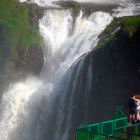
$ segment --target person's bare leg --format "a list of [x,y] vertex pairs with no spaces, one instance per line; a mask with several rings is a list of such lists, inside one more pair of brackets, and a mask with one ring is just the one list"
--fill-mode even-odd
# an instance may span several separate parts
[[129,116],[129,123],[131,124],[133,119],[133,115],[131,113]]

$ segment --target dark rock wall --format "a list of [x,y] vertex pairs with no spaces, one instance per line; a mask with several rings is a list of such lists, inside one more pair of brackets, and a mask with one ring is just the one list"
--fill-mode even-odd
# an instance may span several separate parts
[[[126,31],[126,25],[120,26],[120,28],[117,32],[113,34],[109,33],[107,38],[100,42],[99,43],[96,48],[92,51],[88,57],[87,64],[91,59],[92,61],[92,70],[93,74],[92,81],[92,87],[90,103],[92,106],[88,108],[89,112],[89,116],[95,120],[99,121],[100,120],[107,120],[113,117],[114,111],[114,107],[117,105],[122,105],[127,106],[128,98],[131,94],[140,94],[140,27],[140,22],[137,22],[137,24],[131,24],[131,27],[138,27],[132,35],[128,34],[132,31],[133,28],[128,28],[130,29]],[[127,21],[128,20],[134,20],[137,18],[133,17],[128,17]],[[140,17],[136,17],[139,19]],[[112,23],[111,25],[108,26],[112,26]],[[103,35],[106,36],[106,34]]]

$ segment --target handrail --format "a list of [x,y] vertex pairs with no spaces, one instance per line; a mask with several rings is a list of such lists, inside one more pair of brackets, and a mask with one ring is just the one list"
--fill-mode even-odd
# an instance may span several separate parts
[[[94,134],[90,132],[93,136],[94,138],[94,135],[99,135],[104,137],[107,138],[111,137],[111,138],[119,140],[126,140],[126,139],[115,136],[110,136],[103,134],[100,133]],[[85,131],[81,131],[81,132],[86,133]],[[79,131],[81,130],[76,130]]]
[[[116,136],[118,135],[115,135],[116,132],[119,133],[119,130],[128,129],[126,128],[133,127],[128,125],[128,118],[123,111],[125,109],[121,106],[116,106],[115,109],[115,119],[103,122],[96,123],[94,124],[90,124],[85,126],[81,126],[77,129],[76,130],[76,140],[101,140],[110,138],[115,139],[126,140],[126,138],[118,137]],[[134,127],[136,126],[134,125],[133,125]],[[135,135],[136,137],[136,134]]]
[[117,106],[115,106],[115,118],[126,117],[127,116],[124,112],[124,107],[119,105]]

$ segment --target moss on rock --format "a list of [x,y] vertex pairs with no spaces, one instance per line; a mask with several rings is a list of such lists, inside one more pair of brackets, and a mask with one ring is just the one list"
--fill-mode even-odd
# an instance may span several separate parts
[[129,17],[114,18],[114,20],[107,26],[103,32],[104,33],[101,33],[99,37],[100,39],[100,40],[97,46],[96,45],[96,49],[99,48],[103,48],[107,46],[117,38],[121,35],[120,34],[122,35],[131,40],[133,40],[134,37],[135,39],[135,35],[136,37],[139,31],[140,33],[140,16],[127,16]]
[[25,3],[21,3],[20,4],[18,0],[1,0],[0,9],[0,74],[1,72],[0,81],[0,86],[6,83],[12,79],[18,79],[21,75],[21,77],[26,75],[27,74],[39,74],[40,71],[43,64],[43,55],[41,47],[41,39],[40,35],[38,31],[38,20],[43,14],[43,10],[41,9],[36,5],[28,5]]

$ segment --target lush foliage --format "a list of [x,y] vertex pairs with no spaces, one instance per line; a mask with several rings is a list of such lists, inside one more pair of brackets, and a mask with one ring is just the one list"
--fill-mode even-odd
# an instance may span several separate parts
[[20,3],[12,0],[1,0],[0,9],[0,30],[1,28],[0,38],[2,38],[7,42],[4,42],[5,45],[9,47],[16,47],[17,45],[21,47],[28,47],[30,43],[31,44],[35,44],[38,46],[40,46],[40,38],[37,31],[29,22],[29,11],[28,7],[24,4],[21,5]]
[[102,34],[100,36],[100,41],[97,46],[96,48],[103,48],[112,42],[117,38],[119,33],[124,34],[129,38],[133,38],[140,30],[140,16],[131,16],[129,17],[115,18],[106,28]]
[[[0,3],[0,89],[3,83],[8,83],[6,82],[12,78],[10,77],[14,77],[15,79],[19,77],[20,72],[21,76],[29,72],[32,73],[36,72],[37,73],[40,69],[43,62],[41,46],[41,40],[40,35],[36,27],[37,27],[36,24],[38,24],[38,14],[41,14],[38,12],[39,8],[35,5],[28,5],[25,3],[21,3],[20,4],[18,0],[1,0]],[[17,76],[14,75],[19,75]]]
[[124,31],[130,36],[128,37],[132,37],[135,33],[140,27],[140,16],[132,16],[134,17],[129,16],[131,17],[116,18],[112,21],[110,25],[109,24],[105,30],[105,33],[109,34],[113,32],[113,31],[119,27],[121,27],[123,30]]
[[130,37],[132,37],[136,32],[136,31],[140,29],[140,16],[135,17],[131,18],[133,17],[127,17],[120,19],[121,24],[125,31],[127,32]]

